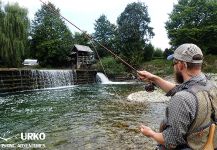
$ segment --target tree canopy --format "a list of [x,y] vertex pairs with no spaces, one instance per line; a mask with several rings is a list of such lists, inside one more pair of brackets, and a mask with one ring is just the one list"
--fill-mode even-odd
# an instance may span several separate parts
[[[65,22],[61,19],[59,11],[53,4],[49,2],[47,5],[42,5],[41,9],[35,14],[35,20],[34,18],[31,34],[32,38],[31,43],[32,55],[39,60],[40,65],[45,66],[59,67],[66,66],[70,65],[69,61],[69,57],[70,51],[72,48],[72,39],[73,41],[72,35],[70,31],[65,24]],[[52,13],[54,10],[56,13]]]
[[[115,48],[115,42],[116,30],[116,26],[109,21],[105,15],[101,15],[96,21],[96,23],[94,25],[95,32],[93,34],[94,39],[99,42],[106,47],[113,50],[114,52]],[[100,57],[104,57],[109,55],[111,55],[107,53],[107,51],[98,45],[97,44],[97,49],[100,56]]]
[[8,67],[16,67],[20,66],[22,61],[22,57],[24,56],[25,50],[27,46],[27,42],[29,29],[29,20],[27,16],[28,12],[26,8],[21,8],[17,3],[11,4],[7,4],[3,10],[0,2],[0,43],[1,47],[0,52],[0,57],[2,61],[1,64]]
[[205,53],[217,54],[217,4],[217,0],[179,0],[177,5],[174,5],[174,9],[170,15],[169,19],[166,23],[166,28],[168,33],[168,37],[172,41],[170,42],[173,47],[176,47],[184,43],[194,43],[198,45]]
[[144,50],[145,46],[154,35],[154,34],[152,30],[154,29],[149,26],[150,20],[150,18],[148,14],[147,8],[148,7],[143,4],[145,3],[137,2],[138,3],[134,2],[135,3],[128,4],[125,9],[124,12],[122,12],[117,21],[118,25],[118,35],[120,50],[122,55],[125,56],[125,59],[136,66],[139,66],[146,56],[144,56]]
[[82,45],[86,45],[90,46],[89,43],[90,45],[90,41],[86,36],[87,33],[86,32],[84,33],[75,32],[73,36],[73,43],[76,44]]

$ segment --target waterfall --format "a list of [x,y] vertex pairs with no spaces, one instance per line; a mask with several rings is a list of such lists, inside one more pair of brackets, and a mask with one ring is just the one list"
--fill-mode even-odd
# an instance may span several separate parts
[[102,73],[98,72],[97,75],[97,76],[99,79],[102,85],[103,84],[108,84],[113,82],[111,81]]
[[56,87],[65,86],[69,86],[74,84],[73,78],[73,74],[72,70],[32,70],[32,78],[34,79],[35,83],[35,88],[45,88]]
[[96,76],[97,81],[101,83],[102,84],[134,84],[137,82],[133,81],[127,82],[129,81],[123,82],[124,81],[120,82],[114,82],[109,80],[108,77],[105,76],[105,74],[99,72],[96,74],[97,78]]
[[30,90],[37,89],[44,89],[44,88],[48,89],[65,88],[71,86],[82,84],[96,83],[96,71],[92,70],[61,70],[53,70],[55,69],[50,70],[26,69],[8,68],[6,69],[1,69],[0,72],[0,94],[2,93],[13,92]]

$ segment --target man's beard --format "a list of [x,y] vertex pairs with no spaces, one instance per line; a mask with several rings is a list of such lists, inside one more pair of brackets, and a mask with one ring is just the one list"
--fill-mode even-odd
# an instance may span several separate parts
[[182,72],[176,71],[175,74],[175,78],[176,82],[180,84],[184,82],[184,79],[181,73]]

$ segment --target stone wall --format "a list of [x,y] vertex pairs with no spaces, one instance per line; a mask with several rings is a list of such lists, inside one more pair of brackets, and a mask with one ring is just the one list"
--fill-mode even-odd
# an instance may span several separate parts
[[96,83],[96,77],[97,71],[93,70],[75,70],[74,75],[74,84],[85,84]]
[[73,70],[75,71],[69,70],[43,70],[25,69],[21,69],[11,68],[9,69],[0,69],[0,93],[21,91],[37,89],[46,88],[52,87],[67,86],[75,84],[83,84],[96,83],[96,71],[82,70]]
[[30,90],[35,88],[34,78],[31,78],[31,74],[30,70],[26,70],[12,69],[1,69],[0,72],[0,93],[8,92],[12,92],[26,90]]

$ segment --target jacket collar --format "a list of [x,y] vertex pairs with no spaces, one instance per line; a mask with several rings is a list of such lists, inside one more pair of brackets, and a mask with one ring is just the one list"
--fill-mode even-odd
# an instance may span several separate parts
[[207,81],[207,77],[202,73],[198,75],[193,77],[190,79],[182,83],[183,84],[176,85],[176,87],[175,87],[167,93],[166,92],[166,96],[171,96],[176,95],[174,94],[185,89],[187,89],[192,86],[196,84],[205,85],[206,85]]

